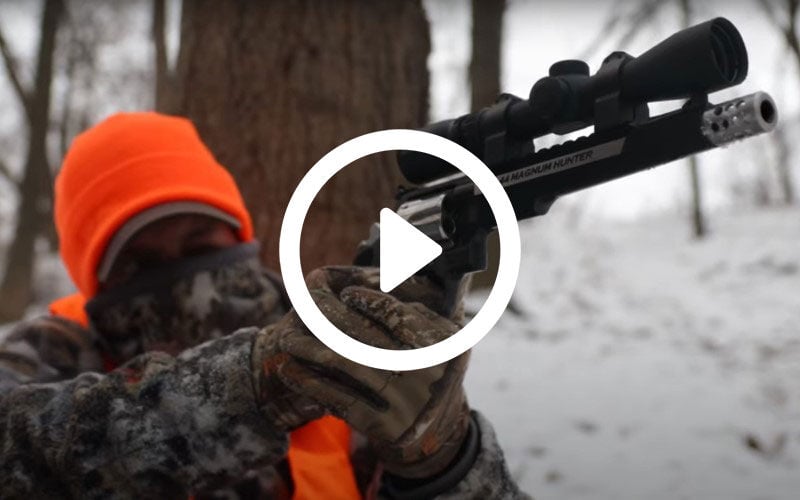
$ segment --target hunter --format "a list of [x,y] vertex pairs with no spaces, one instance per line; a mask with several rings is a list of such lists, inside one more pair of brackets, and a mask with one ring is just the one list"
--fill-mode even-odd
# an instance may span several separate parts
[[[0,347],[0,498],[71,498],[217,498],[322,499],[397,498],[508,499],[529,498],[513,483],[490,423],[467,405],[462,383],[468,360],[467,353],[445,364],[412,372],[388,372],[353,363],[335,354],[309,333],[288,304],[279,278],[261,265],[251,220],[235,182],[207,149],[189,120],[148,112],[116,114],[75,138],[55,182],[55,218],[61,257],[78,293],[51,303],[49,315],[18,323]],[[419,277],[408,281],[390,295],[379,292],[377,269],[329,266],[312,272],[306,281],[318,306],[343,332],[372,345],[396,349],[420,347],[447,337],[459,328],[460,318],[436,314],[441,297],[436,287]]]

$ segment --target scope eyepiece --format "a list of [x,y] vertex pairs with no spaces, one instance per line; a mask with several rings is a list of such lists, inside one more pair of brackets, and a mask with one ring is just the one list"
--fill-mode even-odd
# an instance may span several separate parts
[[628,102],[648,102],[687,98],[699,93],[710,93],[739,84],[746,78],[748,69],[747,51],[740,33],[730,21],[720,17],[678,32],[624,65],[621,72],[621,96]]
[[743,42],[737,30],[730,22],[723,18],[719,18],[711,22],[711,34],[712,52],[718,68],[722,77],[731,85],[739,84],[746,76],[748,63],[746,50]]

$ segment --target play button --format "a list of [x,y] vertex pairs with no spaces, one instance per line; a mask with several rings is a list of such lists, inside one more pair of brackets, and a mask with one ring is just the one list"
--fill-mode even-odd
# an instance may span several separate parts
[[380,213],[380,290],[386,294],[402,283],[442,253],[442,247],[404,219],[388,208],[383,208]]
[[[467,351],[487,335],[504,313],[514,291],[519,268],[521,248],[516,215],[508,195],[495,174],[467,149],[442,137],[430,133],[411,130],[384,130],[363,135],[341,144],[322,157],[303,177],[289,200],[283,219],[279,244],[281,269],[287,293],[296,313],[310,332],[329,348],[351,361],[377,369],[396,371],[417,370],[445,363]],[[484,304],[469,322],[446,339],[432,345],[410,349],[386,349],[363,343],[333,324],[320,309],[306,284],[300,257],[300,246],[303,223],[316,195],[335,174],[353,162],[372,154],[399,150],[415,151],[437,157],[459,169],[470,179],[485,197],[496,220],[502,249],[496,281]],[[381,290],[390,290],[439,255],[442,260],[448,256],[437,244],[389,209],[381,211],[381,234],[371,236],[380,238],[381,272],[379,286]]]

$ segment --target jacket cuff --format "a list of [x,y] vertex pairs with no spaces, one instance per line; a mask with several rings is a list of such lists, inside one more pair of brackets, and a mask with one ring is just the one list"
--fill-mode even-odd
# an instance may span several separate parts
[[454,488],[471,470],[480,452],[480,429],[474,413],[470,415],[469,425],[463,442],[456,456],[446,469],[433,477],[412,479],[395,476],[387,472],[383,474],[382,494],[388,498],[398,500],[420,500],[433,498]]

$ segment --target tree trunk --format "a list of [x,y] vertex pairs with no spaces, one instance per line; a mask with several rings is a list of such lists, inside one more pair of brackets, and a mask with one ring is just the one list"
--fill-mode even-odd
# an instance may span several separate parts
[[171,77],[168,66],[166,36],[166,5],[165,0],[153,0],[152,5],[152,18],[151,35],[153,40],[154,62],[154,74],[155,78],[154,89],[154,105],[156,110],[164,112],[169,112],[169,92],[171,87],[170,83]]
[[476,111],[495,102],[500,92],[501,50],[503,26],[503,17],[505,9],[506,0],[472,0],[472,56],[470,65],[471,105],[472,110]]
[[[800,38],[798,38],[797,17],[800,6],[800,0],[783,0],[779,2],[774,0],[759,0],[760,4],[769,21],[779,30],[794,60],[794,65],[800,77]],[[788,205],[794,204],[795,197],[790,160],[790,146],[781,127],[777,127],[772,136],[777,151],[778,161],[776,165],[783,202]]]
[[[219,2],[205,0],[183,2],[181,43],[176,72],[176,90],[171,108],[193,120],[216,157],[233,172],[253,217],[266,264],[277,268],[279,231],[285,207],[300,178],[328,151],[352,137],[380,129],[419,127],[426,122],[428,86],[427,58],[429,51],[428,24],[419,0],[367,2],[355,0],[336,1],[319,0],[256,2]],[[315,200],[304,227],[302,259],[305,271],[326,263],[351,263],[357,243],[365,238],[381,207],[393,207],[393,197],[400,178],[392,154],[381,154],[356,163],[332,179]]]
[[698,165],[698,159],[694,156],[690,156],[688,160],[689,164],[688,172],[689,170],[691,193],[692,193],[691,206],[692,233],[694,237],[699,239],[704,237],[707,233],[706,223],[703,209],[701,184]]
[[34,268],[35,244],[38,237],[52,223],[51,174],[47,153],[46,140],[49,127],[50,102],[56,34],[63,7],[62,0],[46,0],[44,4],[42,18],[34,88],[29,100],[28,127],[28,147],[24,174],[20,187],[20,201],[14,238],[6,258],[5,272],[0,287],[0,323],[20,319],[32,298],[32,280]]
[[783,204],[788,205],[793,205],[795,201],[795,195],[793,177],[792,175],[791,152],[789,140],[786,136],[785,129],[778,127],[773,131],[772,138],[774,144],[777,152],[776,166]]
[[[707,233],[707,227],[703,208],[702,195],[702,187],[698,165],[699,161],[697,157],[693,155],[688,158],[688,166],[691,194],[691,213],[692,233],[695,238],[699,239],[704,237]],[[679,0],[679,5],[681,13],[683,27],[687,28],[691,26],[692,18],[692,6],[690,0]]]
[[[505,0],[472,0],[472,57],[469,70],[471,87],[471,109],[475,111],[494,103],[500,92],[500,70],[503,17],[505,9]],[[473,277],[472,288],[488,288],[492,286],[496,278],[499,267],[500,244],[498,236],[495,231],[489,237],[487,243],[487,270],[477,274]]]
[[[786,205],[792,205],[795,201],[795,194],[791,169],[790,150],[789,142],[785,135],[784,129],[780,127],[774,131],[774,139],[777,145],[779,158],[778,165],[778,174],[782,192],[783,200]],[[797,15],[800,8],[800,1],[796,0],[786,0],[786,6],[788,13],[788,23],[784,30],[784,34],[787,45],[794,57],[795,67],[798,77],[800,77],[800,39],[798,39],[797,24]]]

